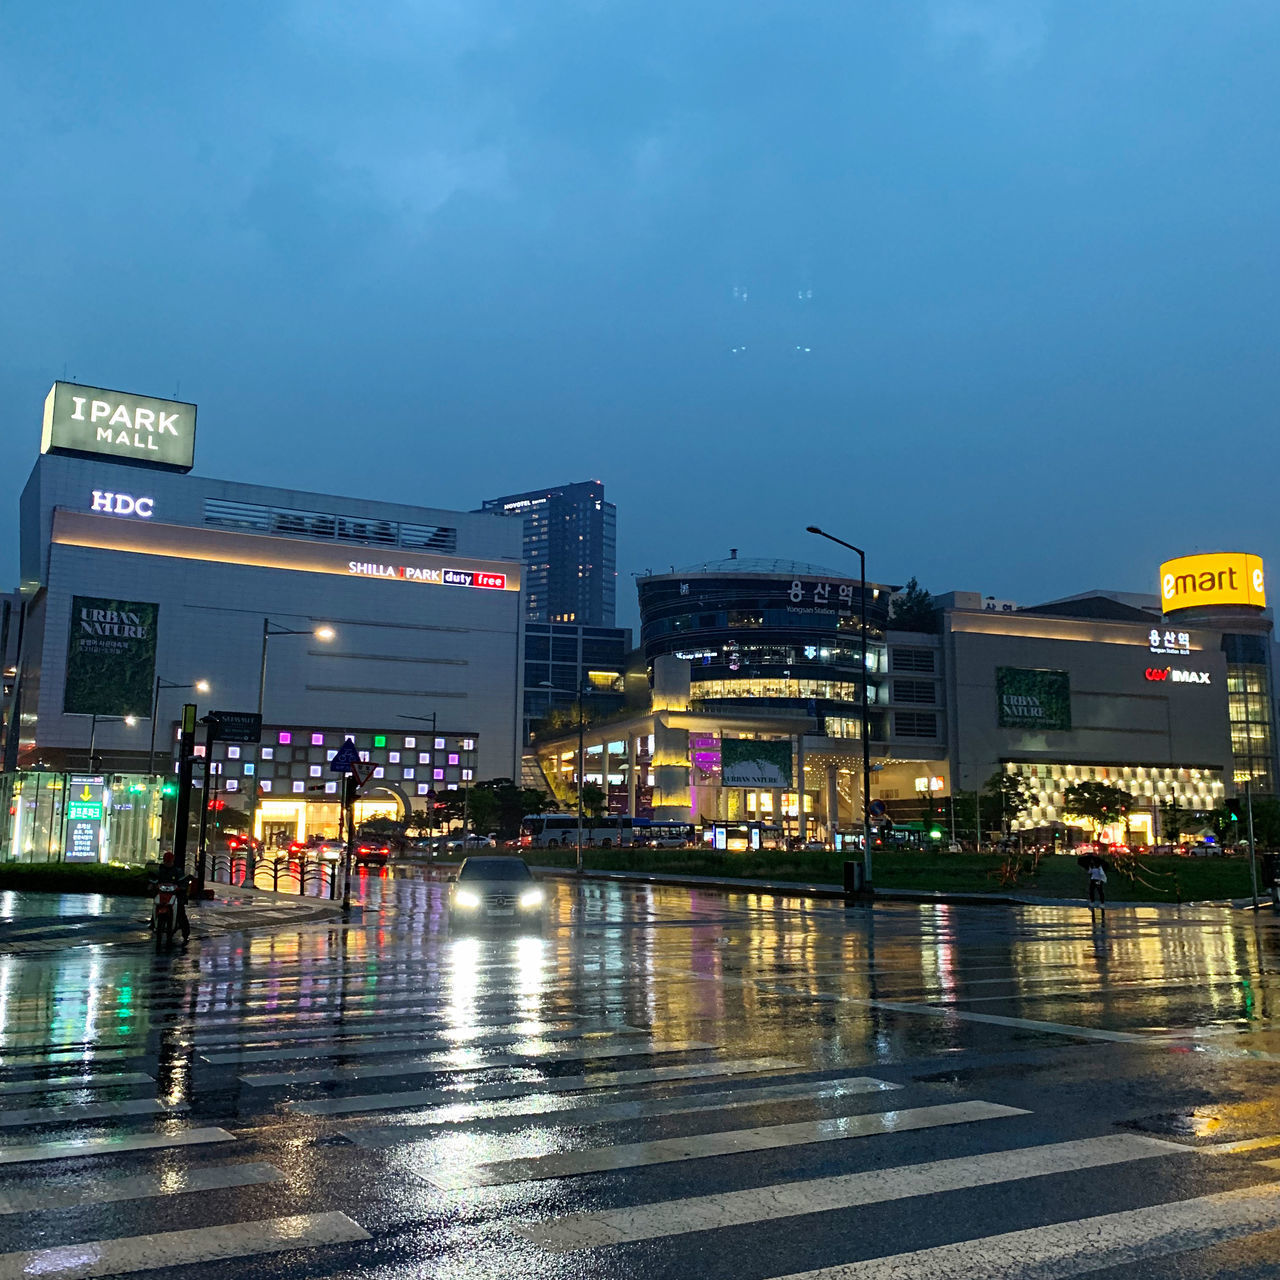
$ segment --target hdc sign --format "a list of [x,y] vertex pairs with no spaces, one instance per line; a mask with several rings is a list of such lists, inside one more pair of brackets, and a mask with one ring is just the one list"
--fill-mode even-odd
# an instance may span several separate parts
[[150,519],[153,514],[155,500],[151,497],[135,497],[129,494],[95,490],[92,494],[92,511],[125,516],[136,516],[143,519]]

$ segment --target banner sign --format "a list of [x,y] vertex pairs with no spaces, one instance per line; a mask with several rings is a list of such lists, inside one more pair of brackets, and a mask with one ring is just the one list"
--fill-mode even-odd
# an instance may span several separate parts
[[1063,731],[1071,730],[1071,713],[1069,673],[1065,671],[1000,667],[995,670],[998,707],[998,726],[1006,728],[1028,728]]
[[1262,610],[1266,605],[1264,564],[1260,556],[1243,553],[1209,553],[1181,557],[1163,563],[1160,567],[1160,588],[1163,610],[1167,614],[1188,608],[1241,605]]
[[64,859],[69,862],[95,862],[99,861],[104,802],[104,777],[70,777],[65,817]]
[[63,707],[64,713],[106,717],[151,716],[155,674],[158,604],[76,596],[72,600]]
[[721,770],[721,784],[726,787],[763,788],[789,788],[792,784],[792,745],[789,740],[775,741],[723,738],[720,744]]
[[261,740],[262,716],[256,713],[225,711],[211,711],[208,717],[212,740],[231,743],[258,744]]
[[94,457],[105,456],[116,462],[187,472],[193,467],[196,420],[196,405],[56,381],[46,399],[40,452]]

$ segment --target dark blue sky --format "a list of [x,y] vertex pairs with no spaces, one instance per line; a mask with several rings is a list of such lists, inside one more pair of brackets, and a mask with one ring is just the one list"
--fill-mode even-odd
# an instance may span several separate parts
[[[1241,548],[1277,560],[1276,462],[1280,9],[1272,0],[781,2],[670,4],[484,0],[110,5],[48,1],[7,7],[1,32],[0,397],[9,442],[0,503],[11,512],[37,446],[42,398],[55,377],[195,400],[200,406],[199,470],[208,474],[457,507],[543,482],[600,477],[619,506],[619,601],[634,615],[631,573],[726,553],[838,559],[801,530],[816,521],[869,548],[872,576],[1032,601],[1097,585],[1150,591],[1160,558],[1198,548]],[[16,578],[16,548],[5,541],[0,574]]]

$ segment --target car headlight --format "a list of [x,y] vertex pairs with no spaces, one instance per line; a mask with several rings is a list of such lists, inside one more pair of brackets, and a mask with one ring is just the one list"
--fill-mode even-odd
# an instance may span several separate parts
[[478,894],[472,891],[464,889],[460,889],[456,891],[454,898],[454,905],[460,907],[468,909],[473,909],[479,907],[481,900]]
[[543,891],[539,888],[534,888],[526,891],[521,894],[519,900],[519,904],[522,909],[530,909],[538,906],[542,904],[544,896]]

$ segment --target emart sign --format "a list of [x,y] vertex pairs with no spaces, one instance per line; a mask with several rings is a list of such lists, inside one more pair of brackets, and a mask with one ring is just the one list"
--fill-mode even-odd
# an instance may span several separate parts
[[45,401],[41,453],[110,458],[114,461],[185,472],[193,467],[196,420],[196,405],[56,381]]
[[1166,614],[1183,609],[1239,605],[1261,609],[1266,607],[1264,566],[1260,556],[1243,553],[1209,553],[1182,557],[1163,563],[1160,568],[1160,591],[1163,609]]

